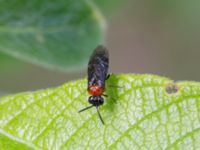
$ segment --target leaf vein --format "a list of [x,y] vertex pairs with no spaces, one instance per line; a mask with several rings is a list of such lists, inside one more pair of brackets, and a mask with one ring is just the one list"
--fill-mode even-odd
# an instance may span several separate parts
[[154,111],[140,119],[140,120],[137,121],[137,123],[133,124],[133,126],[129,128],[125,131],[124,131],[122,135],[119,136],[117,140],[110,145],[109,148],[110,149],[116,145],[116,143],[120,142],[122,139],[122,138],[126,136],[126,134],[128,134],[131,130],[135,129],[138,125],[147,119],[153,117],[151,116],[156,115],[163,110],[169,108],[171,105],[176,104],[184,100],[187,100],[194,97],[199,97],[200,95],[188,95],[190,96],[185,96],[184,99],[178,99],[177,101],[173,101],[168,104],[163,106],[164,107],[161,107],[155,111]]

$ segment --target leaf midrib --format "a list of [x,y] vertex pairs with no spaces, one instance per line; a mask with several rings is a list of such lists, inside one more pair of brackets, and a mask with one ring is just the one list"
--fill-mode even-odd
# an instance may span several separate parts
[[72,31],[70,30],[78,29],[73,25],[74,26],[70,26],[66,24],[62,26],[45,27],[40,28],[36,27],[18,27],[20,28],[12,27],[14,28],[8,27],[1,27],[0,25],[0,33],[9,33],[14,34],[29,33],[39,33],[37,34],[41,33],[39,34],[44,33],[52,33],[59,32],[67,30]]

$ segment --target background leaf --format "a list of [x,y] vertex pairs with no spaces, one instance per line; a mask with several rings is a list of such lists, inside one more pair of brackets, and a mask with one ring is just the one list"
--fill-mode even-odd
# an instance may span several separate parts
[[125,6],[129,0],[123,0],[125,1],[118,0],[112,1],[114,0],[92,0],[102,11],[105,15],[106,13],[106,17],[110,16],[110,14],[114,15],[112,14],[119,12],[119,9],[120,11],[123,7],[121,6]]
[[[87,84],[86,79],[67,83],[59,87],[33,92],[28,92],[4,97],[0,99],[0,146],[3,147],[9,146],[18,149],[23,145],[27,149],[108,149],[171,149],[194,149],[200,147],[200,91],[200,84],[193,82],[179,82],[175,83],[169,79],[152,75],[112,75],[107,81],[107,87],[106,92],[109,96],[105,101],[104,105],[100,107],[100,110],[106,125],[102,125],[94,108],[79,114],[77,111],[89,105],[87,101],[88,95],[86,90]],[[120,88],[111,87],[111,85],[119,86]]]
[[88,0],[75,1],[71,0],[59,0],[55,1],[41,0],[32,1],[22,0],[4,0],[0,2],[0,51],[4,52],[10,55],[27,61],[32,62],[51,68],[59,69],[64,71],[77,69],[85,65],[92,50],[99,44],[103,42],[105,22],[102,16],[93,4]]
[[[0,68],[1,72],[0,76],[1,78],[2,73],[6,73],[8,75],[9,70],[11,72],[13,72],[20,69],[21,66],[23,66],[22,62],[18,61],[17,59],[13,59],[13,58],[5,54],[0,52]],[[13,69],[10,69],[11,68]]]

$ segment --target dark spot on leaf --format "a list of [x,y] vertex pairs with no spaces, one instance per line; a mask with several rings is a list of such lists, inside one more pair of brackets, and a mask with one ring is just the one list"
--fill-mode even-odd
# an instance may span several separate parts
[[169,83],[166,88],[166,92],[169,94],[173,94],[178,92],[179,88],[178,87],[175,83]]

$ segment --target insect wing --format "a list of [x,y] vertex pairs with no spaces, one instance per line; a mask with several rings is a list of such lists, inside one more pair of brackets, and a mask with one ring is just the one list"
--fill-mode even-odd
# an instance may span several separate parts
[[109,62],[109,55],[107,49],[103,46],[99,45],[94,51],[90,58],[90,60],[88,64],[88,85],[99,85],[103,87],[105,86],[105,82],[104,84],[107,75]]

